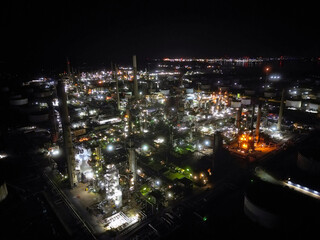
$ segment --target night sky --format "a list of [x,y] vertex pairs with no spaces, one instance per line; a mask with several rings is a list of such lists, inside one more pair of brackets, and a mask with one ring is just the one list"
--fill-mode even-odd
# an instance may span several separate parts
[[70,58],[73,66],[98,66],[105,65],[109,66],[111,61],[127,64],[131,63],[131,55],[136,54],[140,59],[167,57],[209,57],[232,56],[311,56],[316,57],[320,56],[319,39],[320,32],[316,1],[291,1],[287,4],[279,4],[280,1],[232,1],[228,0],[218,1],[157,1],[153,0],[127,1],[53,1],[21,1],[10,0],[1,2],[1,65],[10,68],[35,72],[43,70],[64,69],[66,56]]

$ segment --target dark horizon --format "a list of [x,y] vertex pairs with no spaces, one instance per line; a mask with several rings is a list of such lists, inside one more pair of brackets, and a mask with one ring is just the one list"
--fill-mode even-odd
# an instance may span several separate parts
[[273,57],[281,56],[318,57],[320,53],[319,42],[319,30],[316,25],[317,21],[316,7],[306,4],[302,6],[296,3],[282,4],[273,1],[266,3],[255,2],[217,1],[210,3],[203,1],[195,3],[189,1],[172,3],[168,1],[156,2],[152,1],[110,2],[101,1],[86,3],[67,1],[63,3],[36,3],[32,1],[7,1],[3,4],[1,22],[4,43],[2,45],[0,63],[21,72],[39,72],[43,69],[52,69],[60,71],[64,69],[67,56],[74,66],[88,65],[92,66],[104,64],[108,66],[112,62],[130,64],[132,55],[136,54],[139,59],[170,57],[200,57],[204,58],[230,56],[234,57],[253,56]]

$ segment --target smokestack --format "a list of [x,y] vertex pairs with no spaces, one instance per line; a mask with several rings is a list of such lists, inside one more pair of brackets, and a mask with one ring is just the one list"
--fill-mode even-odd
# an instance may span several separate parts
[[259,104],[258,107],[258,112],[257,116],[256,129],[255,134],[257,138],[257,142],[261,141],[260,140],[260,129],[261,113],[261,104]]
[[60,111],[62,126],[63,132],[64,152],[67,162],[67,169],[69,181],[69,184],[71,188],[73,187],[75,182],[76,182],[75,174],[74,169],[75,171],[75,158],[73,148],[71,132],[70,127],[70,123],[68,110],[67,103],[67,95],[65,91],[65,85],[62,79],[58,81],[57,89],[60,105]]
[[71,79],[71,68],[69,59],[67,57],[67,73],[69,78]]
[[120,109],[120,103],[119,90],[118,75],[117,76],[118,69],[115,63],[114,68],[114,76],[116,83],[116,88],[117,104],[117,108],[119,112]]
[[252,115],[251,119],[250,128],[251,134],[253,134],[253,130],[254,118],[255,109],[255,105],[253,102],[252,107]]
[[241,116],[242,112],[242,108],[241,105],[237,111],[236,120],[236,127],[238,130],[239,132],[240,130]]
[[222,147],[222,139],[221,134],[220,132],[216,132],[214,135],[214,144],[213,149],[215,152]]
[[180,80],[179,78],[180,82],[180,87],[183,88],[183,75],[182,74],[179,76]]
[[214,135],[213,152],[212,164],[212,168],[215,169],[217,162],[218,159],[217,158],[220,151],[221,151],[223,142],[222,141],[222,137],[220,132],[216,132]]
[[283,116],[284,100],[284,95],[285,91],[283,88],[282,93],[280,107],[278,121],[277,126],[277,130],[280,131],[281,129],[281,124]]
[[137,158],[136,160],[134,145],[132,139],[129,139],[129,149],[128,147],[129,153],[129,170],[132,172],[133,176],[133,181],[135,184],[136,180],[137,164]]
[[128,152],[129,170],[132,172],[133,176],[133,181],[135,184],[136,180],[137,162],[136,156],[135,155],[135,151],[132,133],[133,133],[132,124],[132,118],[130,110],[131,108],[131,103],[130,98],[127,106],[126,113],[128,116]]
[[55,115],[54,110],[52,99],[51,97],[48,101],[49,110],[49,114],[51,129],[51,141],[54,145],[56,143],[58,139],[59,133],[58,129]]
[[136,55],[133,55],[133,64],[134,80],[134,88],[133,90],[134,96],[137,100],[139,97],[138,87],[137,76],[137,64]]

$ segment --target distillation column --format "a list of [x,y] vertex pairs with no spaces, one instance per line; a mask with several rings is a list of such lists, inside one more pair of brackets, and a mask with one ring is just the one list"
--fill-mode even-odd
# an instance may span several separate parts
[[282,91],[281,100],[279,114],[277,126],[277,130],[280,131],[281,129],[281,124],[283,116],[284,100],[284,96],[285,90],[283,89]]
[[133,78],[134,82],[134,85],[133,92],[135,99],[138,99],[139,97],[138,87],[137,76],[137,64],[136,55],[133,55],[133,66],[134,80]]
[[260,130],[261,114],[261,105],[259,102],[258,108],[257,119],[255,133],[257,140],[257,144],[260,140]]
[[64,152],[67,163],[67,168],[69,183],[70,187],[72,188],[77,181],[76,179],[75,172],[75,157],[73,147],[71,132],[70,127],[70,120],[68,111],[67,100],[67,95],[65,91],[65,85],[63,80],[59,80],[57,86],[57,91],[59,99],[60,105],[60,112],[62,125],[63,133]]
[[115,63],[114,68],[114,76],[116,84],[116,88],[117,104],[117,109],[119,112],[120,108],[120,102],[119,89],[118,74],[117,76],[118,69]]

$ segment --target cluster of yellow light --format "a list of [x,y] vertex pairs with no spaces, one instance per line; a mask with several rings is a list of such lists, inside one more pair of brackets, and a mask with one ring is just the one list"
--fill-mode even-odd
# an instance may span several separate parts
[[221,103],[228,104],[228,93],[226,90],[224,93],[220,91],[217,93],[213,92],[212,95],[212,100],[214,104],[216,104],[219,98],[221,102]]
[[242,134],[240,137],[240,141],[249,141],[253,139],[252,136],[247,136],[246,134]]
[[244,149],[248,149],[249,145],[248,142],[249,142],[253,141],[253,137],[249,135],[245,134],[242,134],[239,138],[239,143],[240,147]]
[[[205,184],[209,181],[208,180],[207,175],[203,173],[200,173],[199,176],[195,175],[193,175],[193,179],[197,181],[202,181],[204,185]],[[210,173],[208,168],[209,175],[211,175],[211,171],[210,169]],[[192,174],[189,175],[192,177]]]
[[82,137],[84,138],[80,138],[79,141],[80,142],[88,141],[90,139],[86,137]]

